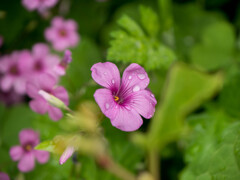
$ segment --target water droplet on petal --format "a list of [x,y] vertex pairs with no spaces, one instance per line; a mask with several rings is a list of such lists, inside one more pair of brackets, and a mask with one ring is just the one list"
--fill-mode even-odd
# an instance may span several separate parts
[[136,85],[133,87],[133,92],[136,92],[140,90],[140,86]]
[[109,105],[110,106],[107,102],[105,105],[106,110],[107,109],[109,109]]
[[145,74],[138,74],[138,78],[142,80],[145,79],[146,75],[145,77]]
[[113,78],[111,82],[112,82],[113,85],[115,82],[115,80]]
[[127,105],[124,107],[128,110],[131,110],[131,107]]
[[152,95],[150,96],[154,98],[155,97],[154,94],[150,94]]
[[128,78],[129,80],[132,79],[132,76],[129,76]]
[[116,105],[115,108],[118,109],[118,105]]

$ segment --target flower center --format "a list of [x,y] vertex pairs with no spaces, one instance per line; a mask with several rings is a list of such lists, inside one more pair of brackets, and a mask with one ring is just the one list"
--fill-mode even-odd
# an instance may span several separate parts
[[11,66],[9,70],[10,74],[14,75],[18,75],[19,73],[19,71],[17,65],[12,65],[14,66]]
[[34,66],[34,69],[37,71],[42,71],[43,69],[43,65],[40,61],[40,60],[36,62]]
[[23,148],[27,151],[31,151],[32,150],[32,146],[29,144],[28,144]]
[[67,34],[65,30],[63,29],[62,28],[59,32],[59,33],[61,37],[66,37]]
[[117,102],[118,102],[120,98],[118,96],[114,96],[114,100]]

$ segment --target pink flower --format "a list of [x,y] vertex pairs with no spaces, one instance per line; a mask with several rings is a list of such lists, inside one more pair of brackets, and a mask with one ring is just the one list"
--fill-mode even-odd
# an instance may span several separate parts
[[58,108],[54,107],[48,103],[48,101],[38,92],[46,92],[56,97],[62,101],[63,101],[66,106],[69,102],[68,98],[68,94],[64,87],[59,86],[55,86],[57,82],[56,80],[57,79],[52,76],[48,74],[44,74],[40,76],[33,82],[28,82],[26,88],[27,88],[27,92],[30,97],[34,99],[30,101],[30,106],[32,110],[40,114],[44,114],[47,112],[52,120],[56,121],[62,118],[63,115],[61,110]]
[[46,29],[45,32],[45,38],[53,44],[54,49],[61,51],[65,50],[67,48],[76,46],[79,41],[79,36],[77,32],[77,25],[75,21],[73,20],[66,20],[66,21],[61,17],[56,17],[52,20],[51,24],[52,26],[51,27]]
[[9,176],[5,173],[1,172],[0,173],[0,180],[10,180]]
[[45,73],[48,73],[55,76],[56,74],[54,71],[55,67],[59,64],[60,60],[58,56],[50,54],[49,49],[47,45],[42,43],[38,43],[34,45],[32,49],[32,59],[31,63],[32,71],[31,79],[33,79],[33,80],[39,76]]
[[3,75],[0,84],[0,88],[5,92],[9,91],[12,87],[14,89],[16,93],[20,94],[24,94],[26,90],[25,88],[27,79],[28,79],[30,70],[32,68],[30,67],[31,61],[31,56],[29,51],[23,50],[25,51],[16,51],[9,55],[6,55],[1,58],[0,63],[0,71]]
[[45,151],[37,150],[34,149],[34,147],[38,144],[39,144],[39,134],[31,129],[24,129],[19,133],[19,137],[20,143],[22,145],[17,146],[13,146],[10,150],[10,155],[13,161],[19,161],[18,165],[18,169],[22,172],[28,172],[34,169],[35,165],[35,158],[39,163],[43,164],[47,162],[49,158],[49,153]]
[[30,11],[36,10],[37,9],[39,11],[43,11],[52,7],[55,6],[58,1],[59,0],[22,0],[22,3],[24,7]]
[[69,63],[71,63],[72,59],[72,55],[71,57],[72,54],[70,50],[66,50],[63,58],[61,62],[56,66],[55,65],[54,71],[60,76],[61,76],[65,75],[66,71],[67,68]]
[[144,69],[139,65],[134,63],[128,66],[125,70],[121,81],[120,74],[118,69],[115,64],[108,62],[104,63],[98,63],[92,66],[91,70],[92,72],[92,78],[99,84],[106,88],[99,89],[95,91],[94,97],[96,101],[100,107],[102,112],[111,120],[112,125],[121,130],[126,131],[132,131],[136,130],[141,126],[143,122],[141,116],[148,119],[152,117],[155,111],[155,106],[157,102],[154,96],[150,91],[146,89],[149,83],[149,79],[147,74]]
[[60,165],[64,164],[72,155],[75,151],[74,147],[68,146],[70,147],[67,147],[61,156],[59,162]]

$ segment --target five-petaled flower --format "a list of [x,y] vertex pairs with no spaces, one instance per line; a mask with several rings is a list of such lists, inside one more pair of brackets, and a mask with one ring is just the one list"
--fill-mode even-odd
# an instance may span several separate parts
[[56,86],[57,81],[55,77],[50,75],[51,74],[44,74],[40,76],[33,82],[33,81],[27,83],[26,88],[28,95],[34,99],[30,101],[30,106],[32,110],[40,114],[44,114],[47,112],[52,120],[56,121],[62,118],[63,114],[61,110],[58,108],[53,106],[46,100],[42,94],[45,92],[44,94],[48,94],[52,95],[56,97],[60,100],[66,105],[68,105],[69,101],[68,94],[64,87],[60,86]]
[[39,134],[33,130],[31,129],[24,129],[19,133],[19,137],[20,143],[22,145],[17,146],[13,146],[10,150],[10,155],[13,161],[19,161],[18,165],[18,169],[22,172],[28,172],[34,169],[35,165],[35,158],[39,163],[43,164],[47,162],[49,158],[49,153],[45,151],[37,150],[34,149],[35,146],[39,144]]
[[71,47],[75,47],[78,43],[80,38],[77,32],[77,24],[74,20],[68,19],[70,20],[65,20],[61,17],[56,17],[52,20],[51,24],[52,26],[46,29],[45,34],[45,38],[53,44],[53,48],[56,50],[61,51],[65,50],[67,48]]
[[106,62],[104,63],[98,63],[92,66],[91,70],[92,72],[92,77],[97,83],[106,88],[99,89],[95,91],[94,97],[96,101],[100,107],[102,112],[111,120],[112,125],[121,130],[126,131],[132,131],[136,130],[141,126],[143,122],[141,116],[148,119],[152,117],[155,111],[155,106],[157,102],[154,96],[150,91],[146,89],[149,83],[149,79],[147,74],[143,67],[139,65],[134,63],[128,66],[123,73],[122,80],[120,78],[120,74],[118,69],[116,65],[110,62]]

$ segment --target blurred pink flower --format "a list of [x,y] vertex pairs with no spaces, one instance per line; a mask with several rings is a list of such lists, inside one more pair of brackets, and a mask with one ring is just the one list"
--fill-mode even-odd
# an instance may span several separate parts
[[44,99],[42,95],[38,93],[41,91],[44,91],[56,97],[62,101],[63,101],[65,105],[68,105],[69,101],[68,94],[64,87],[60,86],[55,86],[57,82],[56,78],[52,76],[49,74],[44,74],[40,76],[34,81],[28,82],[26,87],[27,91],[27,94],[34,99],[30,101],[30,106],[32,110],[40,114],[44,114],[47,112],[52,120],[56,121],[62,118],[63,115],[61,110],[58,108],[54,107],[48,103],[46,99]]
[[35,165],[35,157],[37,161],[42,164],[47,162],[49,158],[49,153],[45,151],[37,150],[34,149],[35,146],[39,144],[39,137],[38,133],[31,129],[23,129],[19,134],[20,145],[18,146],[13,146],[10,150],[10,155],[13,161],[19,161],[18,165],[18,169],[22,172],[28,172],[34,169]]
[[2,102],[6,105],[13,105],[19,103],[20,103],[24,100],[24,96],[16,93],[15,91],[11,89],[11,90],[7,92],[2,92],[0,89],[0,102]]
[[10,180],[9,176],[8,175],[8,174],[1,172],[0,173],[0,180]]
[[52,43],[53,47],[55,50],[62,51],[66,49],[67,48],[76,46],[78,43],[80,38],[77,31],[77,24],[74,20],[68,19],[70,20],[65,20],[61,17],[56,17],[52,20],[51,24],[52,26],[46,29],[45,32],[45,38]]
[[55,67],[59,64],[60,60],[60,58],[56,55],[50,54],[49,49],[47,45],[42,43],[38,43],[34,45],[32,49],[32,59],[31,64],[32,70],[32,74],[30,78],[31,79],[33,80],[44,73],[48,73],[55,76],[56,75],[57,75],[54,71]]
[[69,63],[71,63],[72,59],[72,55],[71,57],[72,54],[70,50],[66,50],[63,58],[61,62],[56,66],[54,70],[57,74],[61,76],[65,75],[66,71],[67,68]]
[[24,7],[30,11],[36,10],[36,9],[41,12],[42,11],[43,11],[52,7],[55,6],[58,1],[59,0],[22,0],[22,3]]
[[0,58],[0,71],[3,75],[1,79],[0,86],[1,90],[5,92],[6,92],[13,88],[15,92],[19,94],[24,94],[26,91],[26,87],[25,89],[27,79],[28,79],[31,67],[30,68],[31,60],[31,56],[29,51],[25,50],[21,51],[16,51],[9,55],[6,55]]
[[104,63],[98,63],[92,66],[91,70],[92,72],[92,77],[97,83],[106,88],[99,89],[95,91],[94,97],[99,106],[101,110],[111,121],[112,125],[121,130],[126,131],[132,131],[136,130],[141,126],[143,122],[141,116],[148,119],[152,117],[155,111],[155,106],[157,102],[154,96],[150,91],[146,89],[149,83],[149,79],[147,74],[144,69],[139,65],[134,63],[128,66],[125,70],[121,81],[120,74],[118,69],[116,65],[109,62]]
[[75,151],[74,147],[69,146],[69,148],[68,146],[62,154],[60,158],[59,163],[61,165],[65,163],[72,155]]

